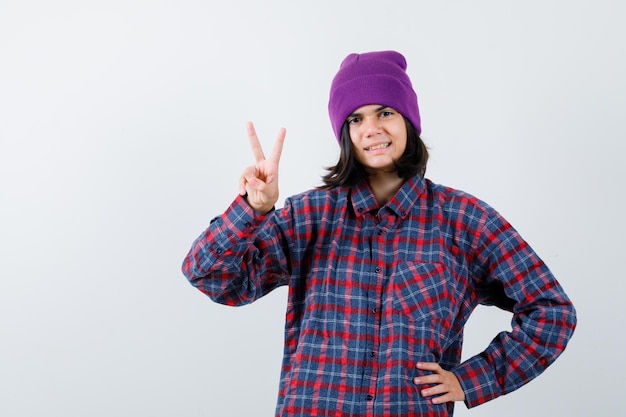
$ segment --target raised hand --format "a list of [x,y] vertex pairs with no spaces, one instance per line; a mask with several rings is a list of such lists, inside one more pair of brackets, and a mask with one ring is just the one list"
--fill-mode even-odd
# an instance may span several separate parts
[[429,397],[438,395],[430,400],[436,404],[448,402],[461,401],[465,400],[465,394],[455,374],[442,368],[438,363],[428,362],[417,362],[416,367],[421,370],[426,370],[434,373],[413,379],[416,385],[430,385],[430,387],[421,390],[421,394],[425,397]]
[[270,157],[266,159],[252,122],[247,122],[247,131],[255,160],[255,164],[246,168],[239,180],[239,191],[240,195],[247,195],[247,202],[256,212],[266,213],[270,211],[274,206],[278,199],[279,194],[278,185],[278,167],[286,132],[284,128],[280,130],[273,148]]

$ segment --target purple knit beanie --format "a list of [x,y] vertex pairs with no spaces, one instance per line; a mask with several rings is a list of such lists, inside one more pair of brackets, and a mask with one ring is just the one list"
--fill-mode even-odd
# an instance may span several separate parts
[[412,123],[418,134],[421,132],[420,117],[416,93],[406,72],[407,64],[404,56],[395,51],[381,51],[358,54],[354,53],[347,56],[343,61],[338,72],[332,81],[328,108],[332,126],[338,141],[340,141],[341,129],[348,116],[361,106],[375,104],[385,105],[398,111]]

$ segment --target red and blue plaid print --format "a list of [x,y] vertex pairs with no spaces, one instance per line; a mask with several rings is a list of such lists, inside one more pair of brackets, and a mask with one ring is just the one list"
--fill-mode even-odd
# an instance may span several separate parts
[[[184,262],[183,271],[192,284],[217,302],[229,305],[248,304],[281,285],[289,285],[283,362],[276,416],[451,416],[454,404],[437,405],[420,395],[412,380],[421,373],[415,367],[416,361],[437,362],[455,374],[463,386],[469,408],[514,390],[540,374],[563,351],[575,328],[576,318],[574,307],[547,267],[522,238],[495,210],[472,196],[416,177],[407,180],[391,201],[380,209],[366,183],[350,189],[314,190],[287,199],[283,208],[264,215],[256,214],[239,196],[223,215],[214,219],[207,230],[197,238]],[[471,312],[479,304],[496,305],[513,313],[512,330],[498,334],[485,351],[460,364],[463,328]]]

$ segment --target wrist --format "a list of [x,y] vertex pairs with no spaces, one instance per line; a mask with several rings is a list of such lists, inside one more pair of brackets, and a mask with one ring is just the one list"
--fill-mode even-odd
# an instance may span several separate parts
[[274,204],[270,205],[258,205],[251,203],[249,199],[248,200],[248,195],[247,193],[241,196],[248,206],[254,210],[256,214],[264,215],[269,213],[275,209],[275,208]]

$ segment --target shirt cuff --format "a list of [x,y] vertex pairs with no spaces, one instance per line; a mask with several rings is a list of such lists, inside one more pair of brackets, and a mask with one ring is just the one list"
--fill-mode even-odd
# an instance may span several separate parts
[[495,380],[491,367],[488,362],[483,356],[479,354],[469,359],[458,366],[453,371],[462,387],[465,395],[465,403],[468,408],[471,408],[503,395]]

